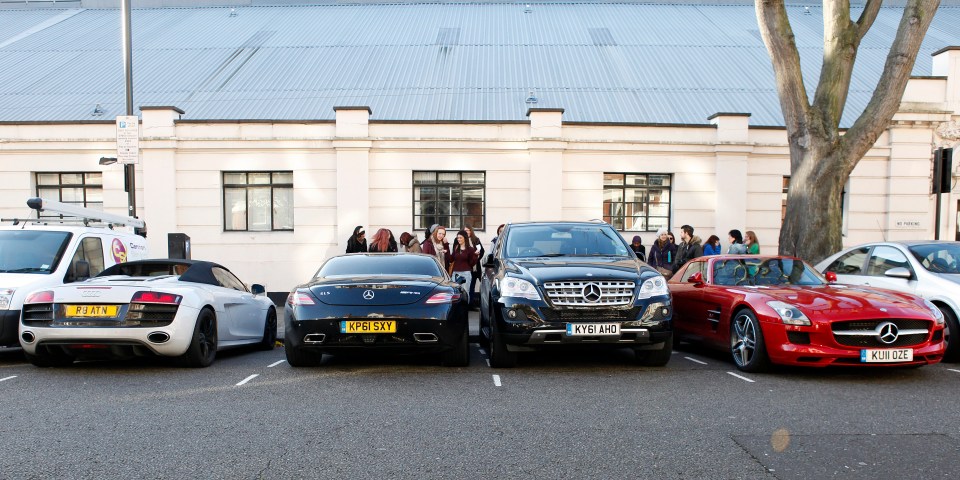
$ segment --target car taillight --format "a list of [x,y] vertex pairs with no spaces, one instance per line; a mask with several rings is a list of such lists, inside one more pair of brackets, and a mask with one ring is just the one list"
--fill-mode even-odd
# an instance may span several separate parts
[[308,292],[300,290],[291,292],[288,296],[287,303],[292,306],[315,305],[315,303],[312,297]]
[[173,304],[177,305],[182,301],[182,296],[168,293],[143,291],[135,293],[132,298],[131,303],[143,303],[166,304]]
[[453,303],[459,301],[461,295],[458,293],[436,293],[429,298],[425,303],[428,304],[434,304]]
[[26,304],[49,303],[54,303],[54,291],[40,291],[38,292],[34,292],[27,296],[24,302]]

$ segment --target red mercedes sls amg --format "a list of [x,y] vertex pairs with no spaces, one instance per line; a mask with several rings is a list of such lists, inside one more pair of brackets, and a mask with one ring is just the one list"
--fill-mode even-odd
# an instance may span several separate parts
[[678,337],[729,351],[739,370],[751,372],[763,371],[773,364],[816,367],[836,365],[889,366],[925,365],[939,362],[944,355],[943,316],[933,304],[917,296],[886,290],[835,284],[800,259],[780,256],[721,255],[698,258],[686,264],[668,283],[674,303],[674,331]]

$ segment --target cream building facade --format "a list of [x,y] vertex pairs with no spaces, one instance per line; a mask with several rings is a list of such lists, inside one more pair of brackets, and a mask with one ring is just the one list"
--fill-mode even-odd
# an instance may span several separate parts
[[[613,125],[564,122],[562,108],[530,108],[527,122],[427,122],[371,121],[368,106],[336,107],[334,122],[181,120],[184,112],[176,107],[153,106],[141,108],[141,159],[136,169],[138,216],[147,220],[151,256],[166,257],[168,232],[186,233],[192,240],[192,257],[225,263],[243,279],[266,284],[269,291],[282,292],[309,278],[326,258],[342,252],[355,225],[365,226],[369,239],[377,228],[390,228],[395,235],[414,230],[414,171],[483,172],[483,224],[477,226],[480,238],[488,243],[499,224],[513,221],[599,219],[605,216],[605,173],[665,174],[669,176],[669,226],[676,232],[681,224],[692,224],[701,238],[716,233],[725,245],[728,229],[755,230],[765,252],[776,252],[789,159],[783,128],[751,128],[749,112],[716,113],[705,126]],[[935,238],[935,197],[930,192],[933,149],[960,143],[960,49],[946,49],[935,54],[933,76],[912,78],[894,121],[854,171],[845,190],[843,241],[847,245],[880,239]],[[116,125],[102,122],[43,122],[0,125],[0,157],[3,163],[0,214],[5,218],[30,216],[24,199],[37,195],[39,172],[102,172],[102,201],[104,210],[124,214],[127,202],[121,165],[100,166],[97,159],[115,154]],[[276,231],[226,231],[230,207],[225,202],[225,174],[232,172],[289,172],[292,185],[292,228]],[[940,239],[957,239],[960,195],[944,194]],[[655,233],[624,228],[621,232],[628,239],[639,234],[649,246]]]

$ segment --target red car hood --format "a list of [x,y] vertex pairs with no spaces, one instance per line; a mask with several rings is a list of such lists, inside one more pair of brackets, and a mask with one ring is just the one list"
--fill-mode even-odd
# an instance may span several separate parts
[[858,287],[829,285],[820,287],[798,286],[782,286],[760,287],[755,290],[769,296],[771,300],[781,301],[795,306],[811,319],[834,319],[851,316],[860,318],[879,317],[908,318],[932,318],[931,312],[925,307],[912,300],[913,297],[890,291]]

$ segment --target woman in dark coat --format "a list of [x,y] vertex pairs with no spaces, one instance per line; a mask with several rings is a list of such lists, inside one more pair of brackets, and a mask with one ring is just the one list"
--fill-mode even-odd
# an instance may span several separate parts
[[347,244],[346,253],[362,253],[367,252],[368,248],[365,238],[365,232],[362,226],[357,226]]

